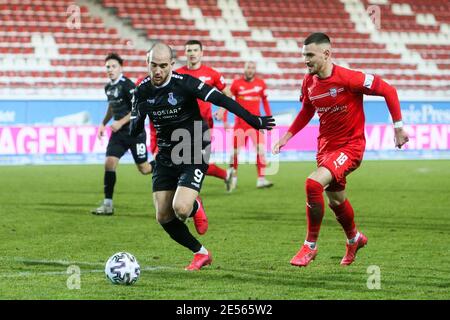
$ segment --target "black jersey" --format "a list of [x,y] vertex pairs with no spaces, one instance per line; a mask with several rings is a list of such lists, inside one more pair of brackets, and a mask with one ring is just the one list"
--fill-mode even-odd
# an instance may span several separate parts
[[[179,155],[180,150],[188,151],[187,144],[190,148],[192,163],[199,164],[198,158],[208,159],[210,141],[209,128],[206,122],[201,117],[197,99],[210,102],[215,105],[223,107],[243,119],[255,129],[271,129],[275,124],[272,116],[255,116],[232,99],[198,79],[186,74],[180,74],[173,72],[168,82],[159,87],[152,85],[150,77],[145,78],[135,90],[134,93],[130,124],[130,134],[135,137],[144,130],[145,119],[148,115],[156,130],[157,142],[159,150],[158,155],[169,156],[171,161],[175,162],[173,156]],[[183,153],[183,162],[187,157]]]
[[191,158],[197,158],[199,152],[203,152],[209,146],[210,141],[207,123],[201,117],[197,99],[206,100],[212,91],[216,90],[198,79],[188,75],[183,75],[173,72],[169,81],[165,84],[159,87],[152,85],[149,77],[143,80],[139,86],[135,89],[132,114],[132,127],[134,122],[138,121],[132,131],[143,131],[144,123],[147,114],[156,129],[157,142],[159,153],[170,157],[173,149],[177,144],[181,151],[183,146],[188,148],[192,151]]
[[[132,99],[134,90],[136,86],[131,80],[123,76],[122,76],[113,83],[106,84],[105,89],[105,93],[112,110],[114,120],[119,120],[126,116],[131,110],[132,106]],[[128,124],[121,128],[122,131],[124,129],[128,130]]]

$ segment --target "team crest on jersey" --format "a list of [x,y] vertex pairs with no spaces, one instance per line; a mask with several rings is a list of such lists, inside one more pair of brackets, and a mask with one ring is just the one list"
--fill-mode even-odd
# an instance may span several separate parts
[[117,87],[115,87],[113,91],[109,90],[107,93],[107,95],[111,95],[115,97],[116,98],[118,98],[119,94],[119,91]]
[[337,89],[335,88],[331,88],[329,91],[330,94],[333,98],[337,96]]
[[168,101],[171,105],[175,106],[177,103],[177,99],[175,98],[174,97],[172,92],[168,94],[169,96]]
[[150,104],[154,104],[155,103],[155,99],[147,99],[147,102]]

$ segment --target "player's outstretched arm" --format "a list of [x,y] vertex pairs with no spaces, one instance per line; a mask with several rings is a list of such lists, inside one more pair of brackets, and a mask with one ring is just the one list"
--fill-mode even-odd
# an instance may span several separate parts
[[286,134],[273,146],[272,153],[274,154],[278,154],[283,146],[294,136],[307,125],[314,115],[315,113],[315,108],[309,103],[303,103],[302,108],[289,128]]
[[409,141],[408,133],[403,129],[403,124],[400,103],[398,96],[397,91],[394,86],[389,84],[383,80],[378,76],[374,76],[364,75],[364,83],[368,83],[367,79],[371,80],[372,82],[370,87],[365,87],[363,92],[370,95],[384,96],[390,114],[393,120],[394,124],[394,128],[395,134],[394,138],[395,146],[400,149],[403,145]]
[[404,127],[400,127],[398,128],[394,128],[394,132],[395,134],[394,138],[395,146],[400,149],[401,149],[403,145],[407,143],[409,141],[409,137],[407,133],[403,128]]
[[241,118],[254,128],[257,129],[264,129],[271,130],[275,125],[275,120],[271,115],[267,116],[257,116],[252,114],[235,101],[223,94],[213,89],[208,94],[205,100],[212,103],[216,105],[224,108],[233,113],[237,116]]

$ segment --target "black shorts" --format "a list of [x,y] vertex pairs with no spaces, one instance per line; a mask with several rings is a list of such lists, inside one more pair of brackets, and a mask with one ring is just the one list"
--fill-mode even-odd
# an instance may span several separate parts
[[111,136],[107,147],[106,156],[112,156],[120,159],[129,148],[136,164],[140,164],[146,162],[148,158],[148,154],[146,144],[146,133],[144,132],[136,137],[131,137],[126,130],[121,130],[117,132],[113,132]]
[[156,157],[155,165],[153,169],[153,174],[152,178],[153,184],[153,192],[162,191],[176,190],[178,186],[186,187],[200,192],[201,187],[208,168],[208,163],[196,164],[182,164],[176,165],[158,154]]

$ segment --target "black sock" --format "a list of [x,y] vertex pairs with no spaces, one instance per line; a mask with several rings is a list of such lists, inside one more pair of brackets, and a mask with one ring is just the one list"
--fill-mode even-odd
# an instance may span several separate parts
[[116,172],[114,171],[105,171],[104,180],[104,189],[105,199],[112,199],[113,197],[114,188],[116,181]]
[[173,220],[167,223],[161,225],[164,229],[170,236],[174,240],[183,246],[189,249],[194,253],[199,251],[202,246],[198,240],[191,234],[187,226],[177,218],[174,218]]
[[199,207],[198,201],[196,200],[195,200],[193,205],[193,209],[190,215],[189,216],[189,217],[193,217],[197,211]]

